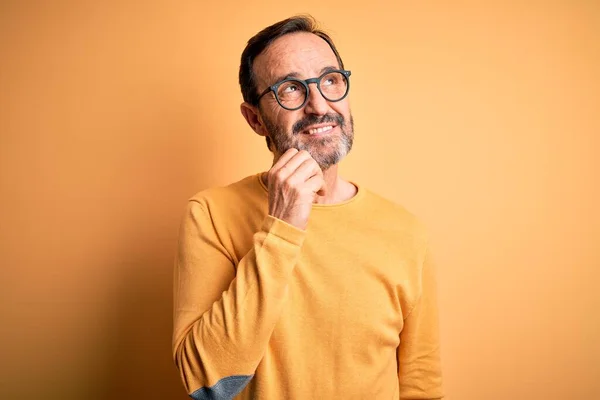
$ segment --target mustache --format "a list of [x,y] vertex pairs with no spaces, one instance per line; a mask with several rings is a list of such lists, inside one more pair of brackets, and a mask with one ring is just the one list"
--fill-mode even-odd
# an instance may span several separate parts
[[310,126],[315,124],[330,123],[334,123],[338,125],[342,128],[345,126],[345,120],[343,116],[339,114],[333,114],[329,113],[331,114],[326,114],[320,117],[315,115],[310,115],[298,121],[293,125],[292,130],[293,134],[298,134]]

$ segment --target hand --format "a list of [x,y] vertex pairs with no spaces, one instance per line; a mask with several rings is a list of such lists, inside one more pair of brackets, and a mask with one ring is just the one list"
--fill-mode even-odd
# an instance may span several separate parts
[[313,202],[317,194],[321,194],[325,184],[322,170],[316,162],[307,151],[293,148],[285,152],[277,161],[267,173],[267,179],[269,195],[269,215],[282,220],[301,229],[306,230],[309,216]]

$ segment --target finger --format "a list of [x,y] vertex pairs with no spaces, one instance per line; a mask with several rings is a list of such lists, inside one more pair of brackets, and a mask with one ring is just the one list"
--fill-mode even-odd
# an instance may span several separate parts
[[287,163],[281,167],[277,173],[281,179],[288,179],[304,161],[312,159],[312,158],[308,152],[304,150],[302,150],[293,155],[291,159]]
[[325,182],[321,174],[317,174],[309,178],[306,182],[306,186],[310,188],[314,193],[318,194],[322,194],[322,190],[325,189]]
[[303,182],[307,181],[310,178],[315,175],[322,175],[322,171],[316,161],[311,157],[309,157],[302,162],[290,176],[290,180],[293,177]]
[[284,165],[294,156],[298,153],[298,150],[294,148],[290,148],[283,154],[271,168],[272,171],[276,171],[278,170]]

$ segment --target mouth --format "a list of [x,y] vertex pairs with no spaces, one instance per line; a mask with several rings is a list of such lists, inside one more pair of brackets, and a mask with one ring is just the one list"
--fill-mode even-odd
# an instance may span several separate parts
[[316,125],[304,130],[301,132],[302,134],[315,135],[321,135],[326,134],[332,131],[336,126],[337,125],[331,124],[322,124],[320,125]]

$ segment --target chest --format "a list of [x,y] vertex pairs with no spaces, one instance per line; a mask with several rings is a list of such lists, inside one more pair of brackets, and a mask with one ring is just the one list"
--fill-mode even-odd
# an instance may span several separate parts
[[399,343],[399,335],[403,327],[403,318],[411,302],[410,296],[416,283],[414,271],[418,269],[415,256],[411,254],[410,247],[402,243],[402,236],[389,233],[357,231],[338,236],[325,230],[323,234],[307,235],[299,261],[294,270],[287,301],[276,335],[285,331],[302,333],[298,340],[315,344],[369,357],[377,351],[394,351]]

